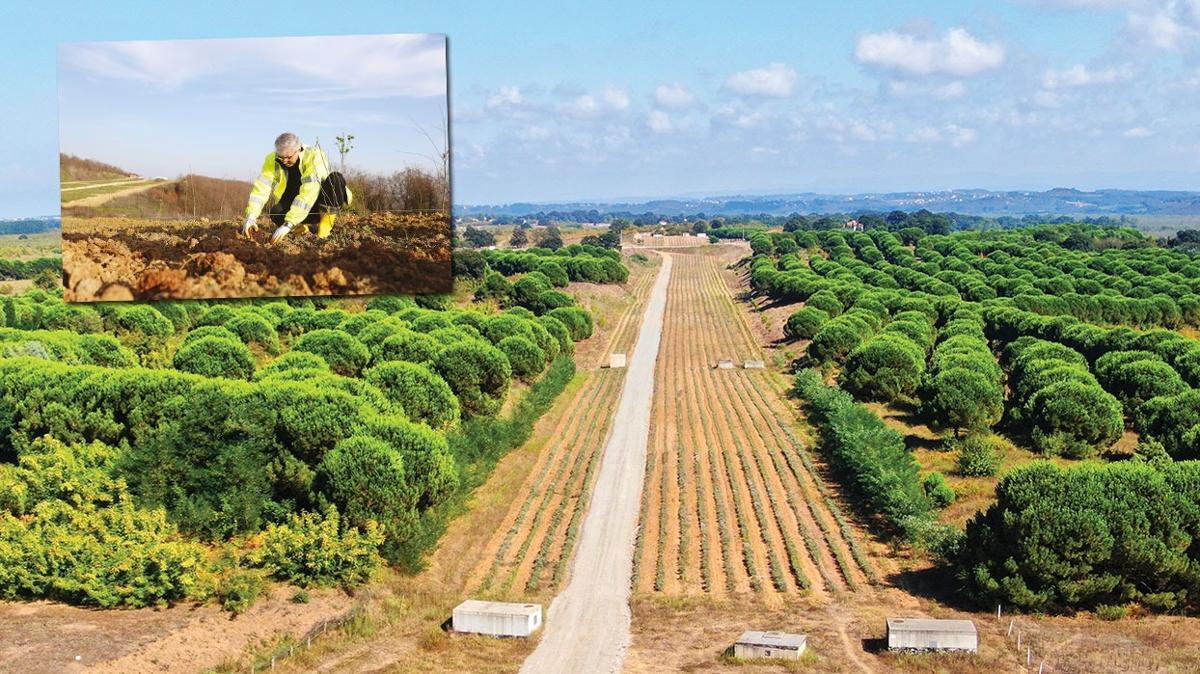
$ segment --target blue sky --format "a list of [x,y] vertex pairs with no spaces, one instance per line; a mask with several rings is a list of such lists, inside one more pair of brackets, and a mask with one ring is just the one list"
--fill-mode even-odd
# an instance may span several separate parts
[[[285,5],[216,2],[170,6],[165,3],[24,3],[6,8],[0,63],[8,95],[0,98],[5,151],[0,157],[0,216],[52,213],[57,209],[58,44],[102,41],[405,33],[445,33],[449,42],[453,187],[458,204],[792,191],[854,192],[956,188],[1043,189],[1053,186],[1194,189],[1200,184],[1200,0],[1001,0],[973,2],[721,3],[528,3],[513,5],[449,2],[351,3],[345,8],[300,0]],[[257,131],[230,133],[239,152],[258,157],[266,150]],[[196,142],[194,167],[225,159],[206,155],[225,143]],[[98,152],[124,144],[111,135],[93,141]],[[359,142],[354,152],[365,158],[378,151]]]

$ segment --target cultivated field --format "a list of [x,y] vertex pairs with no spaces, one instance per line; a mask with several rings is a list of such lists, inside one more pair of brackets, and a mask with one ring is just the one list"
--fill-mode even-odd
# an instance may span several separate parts
[[[678,255],[668,298],[667,320],[658,365],[651,444],[642,509],[642,528],[636,553],[634,586],[637,591],[681,595],[704,594],[720,596],[750,592],[817,595],[859,589],[879,580],[877,564],[870,559],[859,534],[854,531],[790,425],[768,369],[742,369],[743,360],[762,360],[764,353],[735,306],[721,273],[722,259],[711,255]],[[735,369],[716,369],[718,359],[734,359]]]
[[231,222],[162,221],[64,217],[63,252],[67,301],[208,298],[259,296],[446,292],[450,289],[450,251],[449,228],[444,217],[386,214],[360,216],[342,214],[329,239],[320,240],[297,229],[278,245],[266,246],[273,228],[262,224],[253,241],[239,236],[238,225]]

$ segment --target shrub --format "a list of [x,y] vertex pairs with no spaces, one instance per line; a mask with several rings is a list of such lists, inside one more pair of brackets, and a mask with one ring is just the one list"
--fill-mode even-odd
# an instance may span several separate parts
[[967,436],[961,442],[956,443],[959,454],[956,460],[956,469],[959,475],[969,477],[977,477],[992,476],[996,474],[1001,466],[1002,456],[994,440],[984,435],[976,434]]
[[428,363],[433,361],[444,346],[431,336],[406,329],[401,329],[381,343],[376,357],[376,361],[405,361],[417,363]]
[[282,373],[295,371],[312,372],[330,372],[329,366],[322,357],[316,354],[302,351],[290,351],[275,359],[256,373],[256,380]]
[[548,315],[560,321],[566,326],[573,341],[579,341],[590,337],[593,332],[593,324],[591,315],[585,310],[577,307],[561,307],[549,311]]
[[460,413],[459,404],[448,384],[440,377],[424,365],[410,362],[392,361],[375,366],[364,373],[364,379],[381,390],[389,399],[401,406],[408,418],[438,429],[448,428],[458,420]]
[[372,298],[366,305],[368,310],[381,310],[389,314],[394,314],[404,309],[416,306],[416,302],[411,296],[399,295],[382,295]]
[[926,475],[922,482],[923,489],[927,497],[934,507],[939,508],[944,508],[954,501],[956,495],[946,482],[943,474],[935,471]]
[[784,334],[790,339],[802,340],[812,338],[828,320],[829,316],[822,310],[812,307],[804,307],[790,315],[784,326]]
[[235,316],[234,310],[226,304],[213,304],[203,312],[195,323],[196,327],[205,326],[214,326],[223,325]]
[[135,367],[138,363],[136,355],[117,340],[109,335],[97,334],[80,335],[78,342],[78,347],[82,363],[115,368],[124,368]]
[[502,404],[512,376],[511,366],[503,352],[495,347],[479,342],[464,342],[451,345],[441,351],[434,360],[434,369],[447,382],[458,398],[463,415],[475,415],[490,416],[498,412]]
[[408,475],[401,455],[384,441],[364,435],[356,435],[341,441],[318,464],[314,484],[315,488],[337,506],[348,526],[365,527],[372,521],[380,524],[389,538],[402,539],[410,533],[418,517],[416,506],[420,495]]
[[560,352],[567,353],[573,353],[574,347],[570,331],[562,321],[552,316],[541,316],[536,319],[542,327],[546,329],[548,333],[558,341]]
[[350,588],[363,584],[383,563],[377,552],[384,538],[380,527],[370,520],[362,529],[342,526],[336,509],[329,509],[323,514],[311,512],[291,515],[285,523],[270,524],[260,536],[261,546],[256,551],[256,561],[268,569],[275,577],[303,587],[315,586],[325,587],[337,584]]
[[921,348],[905,337],[885,333],[871,339],[849,354],[839,380],[842,387],[862,399],[890,402],[909,397],[915,392],[924,372],[924,353]]
[[239,337],[233,332],[227,328],[222,326],[207,325],[198,327],[188,332],[185,336],[182,344],[189,344],[205,337],[215,337],[234,342],[241,341]]
[[175,328],[171,321],[151,307],[143,305],[136,305],[119,308],[116,317],[117,323],[121,328],[130,332],[136,332],[149,337],[165,337],[174,333]]
[[500,340],[497,346],[507,357],[515,376],[522,379],[528,379],[536,376],[543,370],[546,364],[545,352],[527,338],[513,335]]
[[184,345],[177,351],[172,361],[172,367],[178,370],[210,377],[221,377],[246,380],[253,375],[255,367],[254,360],[248,349],[240,342],[210,336],[199,339]]
[[482,331],[484,336],[495,345],[509,336],[519,336],[531,340],[535,339],[531,326],[532,320],[508,313],[491,316],[486,322]]
[[320,356],[328,363],[331,370],[339,375],[356,377],[370,360],[370,353],[364,345],[351,335],[340,330],[321,328],[305,334],[293,345],[293,350],[313,353]]
[[[1003,390],[998,382],[991,381],[983,372],[987,369],[983,367],[967,368],[958,366],[940,370],[926,383],[922,411],[934,424],[943,428],[983,430],[995,424],[1002,416],[1004,407]],[[982,360],[973,358],[965,363],[978,362]]]
[[269,353],[278,353],[280,346],[279,339],[275,329],[266,319],[259,315],[249,312],[244,312],[227,322],[225,326],[246,344],[257,343]]

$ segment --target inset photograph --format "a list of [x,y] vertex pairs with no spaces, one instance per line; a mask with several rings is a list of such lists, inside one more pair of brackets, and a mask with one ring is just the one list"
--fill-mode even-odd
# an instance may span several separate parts
[[392,34],[388,35],[83,43],[59,45],[60,169],[65,300],[77,302],[136,300],[446,292],[452,289],[446,39],[444,35]]

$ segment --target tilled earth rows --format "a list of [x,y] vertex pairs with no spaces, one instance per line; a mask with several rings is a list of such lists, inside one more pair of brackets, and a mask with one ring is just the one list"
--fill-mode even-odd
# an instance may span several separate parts
[[339,216],[331,237],[322,241],[298,228],[279,244],[267,246],[272,228],[263,224],[252,240],[240,236],[236,222],[171,222],[106,218],[63,218],[64,295],[68,301],[211,298],[261,296],[448,292],[451,285],[449,224],[444,216],[380,213]]

